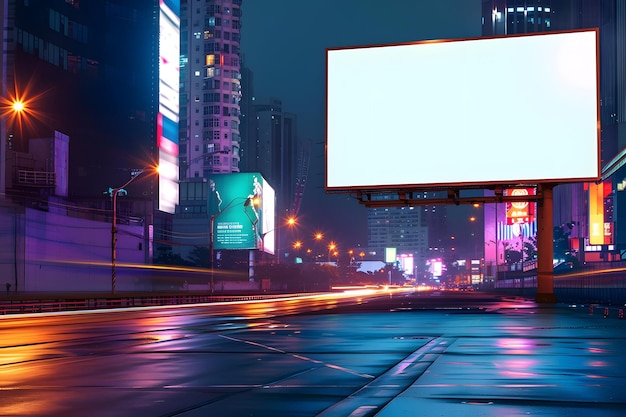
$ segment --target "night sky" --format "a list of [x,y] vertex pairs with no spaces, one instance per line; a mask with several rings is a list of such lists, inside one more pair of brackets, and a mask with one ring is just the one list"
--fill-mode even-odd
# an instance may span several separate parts
[[[270,96],[282,100],[283,110],[298,115],[298,137],[310,140],[313,145],[308,178],[298,222],[313,230],[320,230],[348,245],[367,245],[367,209],[349,194],[327,194],[324,189],[325,94],[326,48],[334,47],[411,42],[420,40],[474,37],[481,35],[481,0],[387,0],[383,2],[366,0],[243,0],[242,34],[241,39],[243,65],[253,70],[256,102],[264,103]],[[393,82],[394,78],[381,76],[380,82]],[[380,103],[387,106],[393,103]]]

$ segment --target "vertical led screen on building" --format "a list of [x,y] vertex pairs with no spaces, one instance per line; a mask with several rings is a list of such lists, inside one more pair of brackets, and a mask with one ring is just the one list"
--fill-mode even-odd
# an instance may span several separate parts
[[599,184],[595,183],[589,183],[588,188],[589,198],[588,196],[589,206],[589,245],[595,245],[612,244],[612,224],[605,219],[605,211],[604,200],[612,191],[612,183],[607,181]]
[[274,253],[274,242],[275,192],[259,173],[232,173],[230,174],[216,174],[209,177],[210,191],[208,202],[208,212],[211,218],[212,232],[214,249],[259,249],[269,253]]
[[180,65],[180,0],[160,0],[159,27],[159,112],[157,116],[157,139],[159,167],[159,200],[158,209],[168,213],[174,213],[176,204],[178,204],[178,141]]

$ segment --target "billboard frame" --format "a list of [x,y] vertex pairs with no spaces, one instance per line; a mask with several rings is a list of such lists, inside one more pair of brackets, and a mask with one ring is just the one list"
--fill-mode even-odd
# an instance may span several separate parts
[[[527,187],[534,187],[541,183],[550,184],[585,182],[597,181],[601,176],[600,119],[599,58],[599,28],[586,28],[582,29],[498,36],[451,39],[430,40],[391,44],[379,44],[329,48],[326,49],[326,132],[325,161],[326,165],[325,176],[325,189],[327,193],[356,193],[359,201],[366,205],[378,205],[369,197],[377,193],[393,193],[398,194],[396,200],[385,205],[399,205],[411,203],[424,204],[430,204],[406,198],[407,193],[413,191],[441,191],[446,190],[454,196],[444,200],[458,204],[465,201],[457,197],[461,190],[494,189],[496,194],[500,187],[510,188]],[[595,169],[596,173],[590,176],[578,177],[530,178],[460,182],[439,182],[435,181],[422,183],[418,182],[401,184],[329,185],[329,145],[333,145],[329,140],[329,53],[337,51],[385,47],[390,46],[406,46],[439,43],[445,43],[513,38],[549,36],[576,33],[593,33],[595,38],[595,143],[590,143],[589,148],[594,147],[596,160],[595,165],[589,160],[590,170]]]

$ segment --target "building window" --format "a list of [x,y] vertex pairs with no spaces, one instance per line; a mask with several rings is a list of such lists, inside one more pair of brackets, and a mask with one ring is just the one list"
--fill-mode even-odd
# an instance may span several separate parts
[[210,68],[206,68],[206,78],[212,78],[216,76],[219,76],[219,68],[209,67]]
[[216,93],[205,93],[204,96],[204,102],[209,102],[213,103],[221,101],[220,100],[220,93]]
[[209,54],[215,52],[219,52],[220,50],[220,44],[215,42],[211,42],[209,43],[205,43],[204,46],[204,50],[205,54]]

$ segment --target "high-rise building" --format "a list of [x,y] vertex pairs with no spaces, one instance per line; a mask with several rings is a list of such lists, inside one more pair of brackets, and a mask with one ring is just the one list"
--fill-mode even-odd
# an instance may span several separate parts
[[269,100],[268,104],[255,104],[253,108],[255,117],[254,134],[254,141],[248,141],[250,145],[246,150],[250,157],[252,164],[248,169],[261,172],[277,191],[277,212],[283,217],[289,215],[295,195],[297,160],[297,118],[295,114],[283,111],[281,101],[274,98]]
[[[592,1],[570,0],[483,0],[483,35],[488,36],[593,28],[599,28],[599,58],[601,146],[601,162],[603,166],[617,156],[626,146],[626,4],[621,0],[602,0]],[[567,226],[571,238],[577,238],[579,251],[588,242],[590,223],[587,191],[583,184],[570,184],[554,187],[554,226]],[[598,225],[612,235],[609,239],[614,243],[613,248],[617,252],[626,248],[626,197],[622,197],[623,192],[615,191],[626,176],[623,168],[609,178],[613,185],[606,188],[615,190],[610,194],[604,196],[604,225]],[[512,80],[512,82],[524,82],[528,87],[531,80]]]
[[[153,17],[160,6],[156,0],[141,0],[130,3],[122,0],[87,2],[62,0],[3,1],[1,15],[3,24],[2,93],[4,111],[11,100],[21,98],[28,104],[19,122],[5,111],[2,118],[2,179],[6,178],[7,152],[16,152],[12,168],[18,173],[32,168],[20,166],[21,154],[26,155],[30,152],[28,140],[38,138],[54,138],[59,131],[68,143],[68,173],[57,173],[68,179],[67,198],[77,204],[102,209],[110,208],[111,201],[102,192],[126,182],[132,172],[154,164],[157,158],[156,145],[158,102],[158,85],[159,21]],[[55,187],[25,188],[20,186],[19,175],[12,173],[12,181],[4,180],[3,189],[7,195],[19,198],[24,195],[45,200],[55,197]],[[156,181],[134,181],[127,201],[136,199],[150,201],[156,193]]]
[[[410,255],[414,261],[414,271],[404,271],[408,274],[424,274],[427,259],[445,257],[450,248],[446,239],[448,232],[446,226],[446,218],[447,206],[423,205],[425,206],[369,208],[367,213],[368,235],[367,248],[371,256],[383,261],[386,248],[395,248],[398,255]],[[412,199],[433,198],[433,193],[416,192],[411,194]],[[379,195],[377,199],[387,199],[389,195]]]
[[240,152],[240,114],[241,88],[240,57],[241,0],[182,0],[181,5],[181,78],[180,159],[180,179],[209,177],[209,174],[239,172]]

